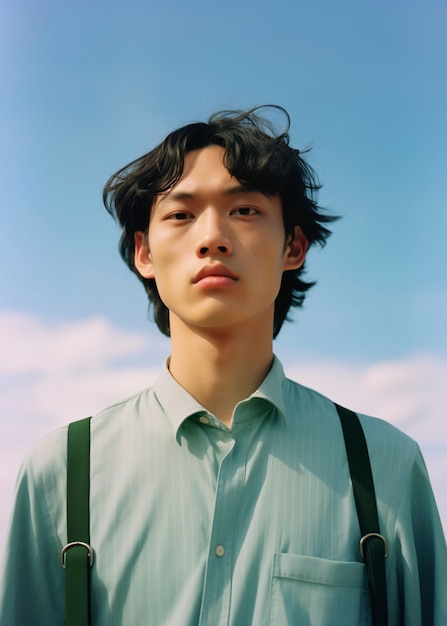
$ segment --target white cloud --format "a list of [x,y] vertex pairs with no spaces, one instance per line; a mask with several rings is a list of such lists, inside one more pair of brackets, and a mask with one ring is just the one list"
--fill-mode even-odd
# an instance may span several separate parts
[[148,341],[146,337],[136,333],[117,331],[106,318],[98,317],[79,322],[68,323],[54,327],[45,325],[35,318],[29,315],[3,311],[0,315],[0,332],[2,336],[2,350],[0,354],[0,374],[17,375],[81,370],[92,369],[109,363],[113,360],[135,354],[147,349]]
[[[103,317],[51,327],[30,316],[4,312],[0,317],[0,333],[3,347],[0,357],[0,372],[3,376],[0,394],[0,546],[3,539],[11,506],[14,481],[20,461],[31,444],[53,429],[71,420],[92,414],[113,403],[131,395],[152,383],[166,354],[166,343],[140,334],[120,331]],[[447,456],[447,429],[443,415],[447,400],[445,384],[447,377],[447,360],[427,354],[365,366],[342,361],[326,360],[286,363],[286,371],[290,377],[321,392],[355,410],[382,417],[393,423],[419,441],[425,456],[444,523],[447,528],[447,500],[442,480]],[[148,355],[147,365],[138,367],[142,352]]]

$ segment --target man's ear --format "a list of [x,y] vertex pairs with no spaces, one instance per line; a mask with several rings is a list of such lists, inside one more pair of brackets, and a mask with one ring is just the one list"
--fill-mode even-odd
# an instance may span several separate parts
[[308,247],[308,241],[300,226],[295,226],[293,237],[290,235],[288,238],[285,253],[283,271],[297,269],[302,266],[305,260]]
[[152,260],[148,244],[147,235],[141,231],[137,231],[134,235],[135,252],[134,253],[134,264],[140,275],[144,278],[153,278],[155,277]]

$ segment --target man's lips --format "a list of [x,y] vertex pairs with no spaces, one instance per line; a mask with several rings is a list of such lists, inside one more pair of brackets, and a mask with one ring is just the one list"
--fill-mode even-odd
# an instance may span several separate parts
[[215,265],[213,266],[207,266],[203,268],[198,272],[194,278],[193,283],[195,284],[206,278],[213,277],[222,277],[230,279],[234,281],[238,280],[237,276],[231,272],[228,268],[222,265]]

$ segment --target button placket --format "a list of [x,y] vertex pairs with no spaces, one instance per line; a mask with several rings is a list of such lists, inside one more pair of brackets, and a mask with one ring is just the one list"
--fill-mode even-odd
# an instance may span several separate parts
[[232,448],[221,462],[216,487],[216,492],[210,539],[210,548],[199,624],[200,626],[211,623],[227,623],[231,602],[231,587],[233,562],[232,553],[233,547],[232,543],[233,527],[237,514],[238,503],[245,483],[245,469],[247,437],[247,432],[245,428],[231,434],[237,436]]

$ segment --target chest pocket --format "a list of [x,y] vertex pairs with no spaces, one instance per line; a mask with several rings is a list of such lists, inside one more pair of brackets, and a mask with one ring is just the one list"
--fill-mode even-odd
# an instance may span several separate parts
[[370,625],[371,619],[366,569],[364,564],[355,562],[342,562],[306,556],[289,554],[274,554],[271,596],[270,626],[325,626],[332,625],[355,626]]

